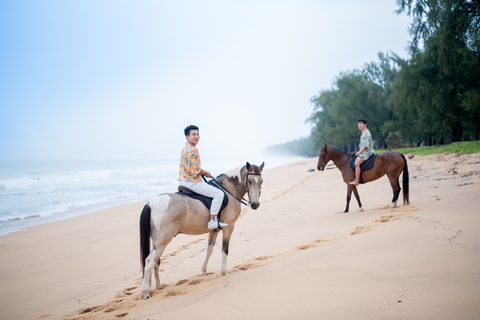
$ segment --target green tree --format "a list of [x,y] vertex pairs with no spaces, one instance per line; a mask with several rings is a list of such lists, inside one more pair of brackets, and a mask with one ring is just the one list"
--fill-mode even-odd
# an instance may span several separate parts
[[[402,120],[399,124],[400,129],[407,137],[415,133],[427,144],[466,140],[474,139],[475,132],[478,139],[478,117],[479,111],[478,98],[480,65],[479,64],[478,14],[480,5],[479,1],[453,0],[396,0],[399,7],[398,13],[405,12],[414,18],[410,29],[413,38],[410,47],[412,57],[410,61],[399,61],[402,69],[399,73],[395,88],[395,96],[392,100],[396,114]],[[407,134],[409,125],[412,130]]]
[[321,144],[328,144],[347,151],[355,150],[359,141],[359,132],[356,125],[359,118],[367,119],[369,129],[372,133],[377,147],[384,148],[387,135],[383,127],[386,122],[393,119],[393,114],[388,105],[389,98],[391,94],[392,85],[396,72],[395,66],[391,62],[391,57],[380,52],[378,63],[365,64],[364,69],[340,73],[335,80],[333,88],[320,91],[319,95],[312,97],[311,102],[314,106],[314,111],[308,121],[313,124],[312,137],[317,147]]

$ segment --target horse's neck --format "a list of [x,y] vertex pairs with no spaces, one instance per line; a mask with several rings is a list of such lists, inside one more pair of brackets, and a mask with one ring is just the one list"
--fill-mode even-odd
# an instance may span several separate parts
[[345,165],[346,164],[348,164],[351,157],[349,154],[334,149],[330,149],[329,152],[331,160],[332,160],[337,167],[341,167]]
[[236,197],[240,199],[244,197],[246,193],[246,189],[244,184],[243,181],[241,173],[239,172],[238,174],[232,175],[223,175],[220,180],[220,183],[229,191]]

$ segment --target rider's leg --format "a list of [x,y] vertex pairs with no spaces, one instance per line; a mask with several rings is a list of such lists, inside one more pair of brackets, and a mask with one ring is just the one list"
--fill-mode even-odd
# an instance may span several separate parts
[[361,171],[360,166],[364,161],[362,158],[358,157],[357,156],[355,163],[355,180],[350,183],[350,184],[354,185],[358,185],[360,182],[360,177]]
[[[203,181],[195,183],[189,183],[187,182],[185,186],[191,190],[199,194],[212,198],[212,202],[210,210],[210,221],[215,220],[220,210],[224,195],[223,191],[217,188],[210,185]],[[221,226],[225,226],[228,224],[221,224]]]

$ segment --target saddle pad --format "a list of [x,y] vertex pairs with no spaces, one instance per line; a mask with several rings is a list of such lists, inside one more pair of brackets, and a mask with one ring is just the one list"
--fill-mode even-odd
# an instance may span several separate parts
[[[374,165],[375,161],[375,159],[377,155],[373,154],[373,155],[369,157],[366,161],[363,162],[360,166],[361,171],[367,171],[372,169]],[[355,161],[357,157],[356,155],[354,156],[353,157],[351,163],[351,168],[354,172],[355,170]]]
[[[191,198],[199,200],[210,210],[211,205],[213,198],[198,194],[188,189],[179,187],[179,191],[175,193],[186,196],[187,196]],[[228,205],[228,197],[224,191],[222,190],[224,194],[224,196],[222,204],[219,213]]]

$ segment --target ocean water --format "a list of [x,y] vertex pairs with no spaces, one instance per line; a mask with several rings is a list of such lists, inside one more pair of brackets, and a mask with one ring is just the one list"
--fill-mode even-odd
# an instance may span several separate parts
[[[65,219],[113,207],[118,205],[145,200],[164,192],[175,192],[177,188],[178,161],[172,160],[167,161],[153,160],[115,160],[113,161],[0,161],[0,236],[20,230],[26,227],[42,223]],[[225,172],[240,166],[237,162],[219,161],[208,164],[208,169],[215,175]],[[270,157],[265,160],[266,164],[265,170],[300,159],[299,157]]]

